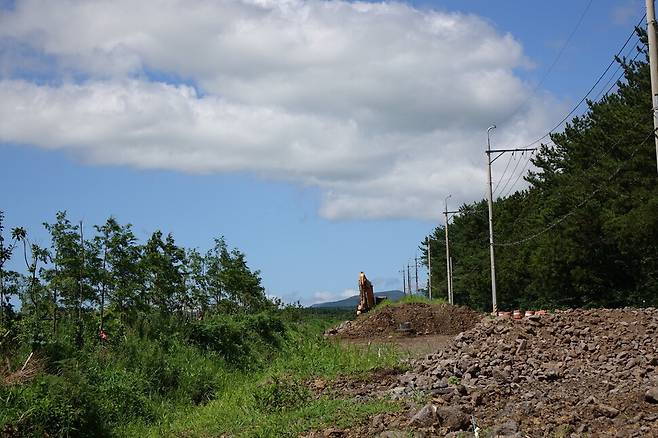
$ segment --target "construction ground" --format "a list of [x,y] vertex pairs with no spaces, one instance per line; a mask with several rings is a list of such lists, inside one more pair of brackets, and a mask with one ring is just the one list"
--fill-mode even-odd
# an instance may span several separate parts
[[312,432],[310,437],[428,437],[433,436],[476,437],[579,437],[583,436],[658,437],[658,309],[621,309],[565,310],[513,319],[480,314],[466,308],[444,304],[407,303],[397,306],[385,306],[329,330],[325,335],[337,342],[372,348],[395,348],[408,354],[398,368],[374,370],[368,377],[338,379],[330,382],[314,381],[308,383],[317,396],[347,397],[364,400],[376,399],[397,401],[402,407],[398,411],[374,416],[349,429],[331,429]]

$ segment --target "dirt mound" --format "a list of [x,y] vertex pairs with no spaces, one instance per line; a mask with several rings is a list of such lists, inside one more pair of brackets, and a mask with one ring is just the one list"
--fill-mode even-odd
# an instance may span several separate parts
[[[443,433],[459,430],[445,426],[438,413],[448,408],[458,410],[484,431],[506,430],[504,434],[518,436],[658,436],[658,309],[646,309],[592,310],[573,310],[515,320],[486,318],[472,330],[459,334],[445,350],[412,362],[412,370],[400,377],[400,385],[390,391],[393,397],[402,399],[424,393],[432,400],[431,407],[425,407],[423,421],[405,423],[409,429]],[[469,424],[464,430],[473,429]]]
[[[407,303],[398,305],[383,306],[363,315],[352,321],[346,322],[326,333],[335,336],[352,339],[361,338],[375,338],[384,336],[427,335],[453,335],[472,328],[480,321],[481,315],[468,308],[446,304]],[[400,330],[401,325],[406,326],[407,330]]]

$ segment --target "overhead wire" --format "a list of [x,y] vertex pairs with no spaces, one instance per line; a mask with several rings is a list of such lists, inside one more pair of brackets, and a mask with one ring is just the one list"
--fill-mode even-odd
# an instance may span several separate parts
[[[601,89],[597,95],[591,101],[598,101],[599,98],[607,96],[617,84],[626,73],[622,71],[617,77],[617,74],[624,64],[619,63],[618,67],[611,77]],[[642,46],[637,46],[633,47],[638,51],[637,52],[630,62],[635,61],[640,54],[644,52],[642,51],[647,47],[646,44],[642,44]],[[626,56],[621,59],[626,59],[630,54],[630,52],[634,49],[632,48]],[[606,89],[605,93],[602,92]],[[637,42],[640,42],[639,38]],[[616,78],[613,82],[613,80],[616,76]],[[610,85],[610,87],[607,86]]]
[[[591,100],[597,101],[602,97],[607,96],[623,77],[625,72],[618,73],[624,64],[619,63],[618,67],[610,78],[595,97]],[[532,158],[537,152],[532,150],[524,167],[517,177],[515,181],[507,192],[500,196],[503,198],[509,195],[509,194],[514,188],[519,180],[525,173]],[[627,58],[634,49],[637,52],[630,62],[634,62],[646,47],[646,43],[641,46],[635,46],[631,48],[622,60]],[[603,152],[607,154],[609,150]],[[640,42],[639,37],[637,42]],[[603,93],[604,89],[606,93]]]
[[619,56],[623,51],[636,33],[636,27],[638,27],[646,17],[646,12],[634,27],[634,28],[622,46],[605,69],[592,86],[577,104],[571,109],[567,115],[563,117],[560,121],[545,134],[524,146],[522,148],[528,148],[534,145],[548,137],[576,112],[581,105],[586,101],[588,97],[603,79],[614,64]]
[[496,193],[497,190],[500,185],[500,184],[504,179],[504,177],[508,169],[510,164],[513,157],[513,154],[509,156],[507,163],[503,172],[500,178],[497,182],[493,190],[493,193]]
[[[617,146],[621,143],[621,139],[616,142],[612,144],[605,150],[598,154],[596,160],[589,166],[590,168],[595,166],[605,157]],[[651,113],[644,119],[636,120],[634,124],[630,128],[630,130],[634,130],[636,128],[642,123],[648,123],[654,115]],[[513,228],[518,222],[521,219],[522,215],[517,215],[515,219],[509,228]],[[533,154],[537,153],[533,150]],[[507,196],[507,194],[504,196],[503,197]],[[552,144],[555,145],[555,143]]]
[[[571,210],[539,231],[522,239],[514,241],[494,243],[494,246],[500,246],[498,247],[520,245],[536,238],[542,235],[561,223],[576,212],[581,207],[594,197],[593,196],[604,188],[603,185],[600,185],[583,199]],[[655,135],[655,131],[653,129],[644,140],[638,144],[627,159],[622,162],[606,181],[609,182],[617,176],[621,170],[624,164],[631,160],[637,152],[649,139]],[[621,143],[621,140],[616,143]]]
[[550,74],[558,62],[582,23],[594,0],[590,0],[582,12],[576,24],[553,60],[549,67],[536,85],[532,89],[524,101],[516,107],[516,109],[507,118],[511,118],[518,113],[520,109],[524,107]]
[[[618,67],[608,80],[592,100],[593,101],[597,101],[602,95],[606,97],[623,77],[625,72],[618,73],[624,65],[622,63],[618,63]],[[525,173],[532,158],[536,153],[536,151],[531,151],[524,166],[521,171],[517,176],[514,182],[510,187],[508,191],[499,196],[503,198],[510,194],[518,182]],[[641,46],[635,45],[640,42],[639,37],[636,42],[631,47],[627,53],[621,58],[623,60],[628,58],[633,50],[638,51],[630,61],[635,61],[646,47],[646,43]],[[613,59],[613,63],[619,57],[619,53],[628,45],[628,39],[622,48]],[[500,192],[504,192],[504,187]],[[550,132],[546,135],[549,135],[553,132]],[[514,174],[510,178],[514,178]],[[546,137],[545,135],[542,139]]]
[[[547,138],[567,120],[586,101],[589,96],[604,78],[636,33],[636,29],[646,17],[646,12],[638,22],[629,36],[608,65],[583,97],[563,119],[545,134],[523,147],[528,148]],[[574,213],[603,188],[599,187],[569,212],[538,232],[519,241],[494,243],[495,246],[508,246],[519,245],[538,237],[556,226]],[[514,188],[520,179],[525,173],[536,151],[531,151],[521,171],[508,191],[501,197],[506,197]],[[620,64],[593,100],[597,100],[619,71],[623,65]],[[575,32],[575,28],[549,69],[540,82],[543,82]],[[639,149],[654,134],[653,130],[650,135],[641,142],[634,150],[629,159],[632,159]],[[606,91],[604,96],[608,94],[617,84],[624,75],[623,71]],[[494,192],[498,189],[511,162],[510,158],[500,179],[497,183]],[[646,46],[644,43],[642,47],[635,46],[637,51],[632,60],[635,60]],[[592,3],[590,1],[580,18],[576,28],[577,29]],[[611,176],[608,181],[616,177],[622,167],[623,162]],[[517,168],[521,160],[518,160],[512,174],[507,181],[508,182],[514,177]],[[607,155],[620,141],[606,150],[603,155]],[[637,121],[631,129],[637,127],[641,121]],[[600,161],[600,157],[591,165],[595,165]],[[625,57],[627,57],[633,49],[631,48]],[[507,184],[499,191],[503,192]],[[515,224],[521,216],[516,217]],[[537,86],[532,92],[536,91]]]
[[530,151],[528,158],[525,161],[525,163],[521,171],[517,176],[514,182],[510,187],[508,191],[502,195],[501,194],[501,198],[504,198],[508,196],[516,186],[516,185],[520,179],[525,173],[532,159],[532,158],[536,153],[536,151]]
[[[515,175],[519,165],[522,160],[520,159],[514,161],[516,161],[516,163],[513,170],[512,169],[512,173],[510,176],[507,180],[504,186],[502,187],[501,192],[505,191],[505,190],[508,186],[511,180],[514,176]],[[512,154],[513,157],[515,155],[513,151]]]

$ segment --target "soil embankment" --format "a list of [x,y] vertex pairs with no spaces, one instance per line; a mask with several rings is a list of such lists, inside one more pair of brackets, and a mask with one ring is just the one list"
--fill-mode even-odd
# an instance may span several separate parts
[[[329,335],[343,339],[373,339],[392,336],[427,335],[454,335],[474,327],[480,320],[482,315],[466,307],[446,304],[412,303],[379,307],[368,313],[362,315],[353,321],[346,322],[326,333]],[[401,330],[404,326],[407,329]]]

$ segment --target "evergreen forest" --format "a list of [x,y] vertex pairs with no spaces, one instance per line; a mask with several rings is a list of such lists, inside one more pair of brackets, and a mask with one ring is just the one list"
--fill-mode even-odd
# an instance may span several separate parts
[[[516,163],[532,163],[524,177],[528,184],[526,189],[494,198],[493,209],[498,309],[516,309],[643,306],[658,305],[658,193],[656,155],[653,129],[650,79],[646,48],[637,48],[639,59],[617,59],[624,78],[613,85],[616,90],[595,101],[587,101],[588,109],[585,114],[571,119],[562,132],[554,133],[534,146],[539,149]],[[455,302],[490,312],[492,308],[487,200],[463,204],[451,219],[448,230]],[[419,245],[427,264],[427,243],[431,245],[432,284],[436,294],[444,296],[446,288],[446,270],[445,226],[439,226]]]

